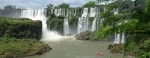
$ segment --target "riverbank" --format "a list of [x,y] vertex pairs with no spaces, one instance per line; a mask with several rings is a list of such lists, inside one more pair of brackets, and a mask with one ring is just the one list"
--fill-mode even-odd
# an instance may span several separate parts
[[48,46],[48,44],[46,44],[37,40],[31,39],[23,39],[9,38],[0,38],[0,58],[20,58],[30,56],[38,55],[42,55],[42,54],[51,50],[51,47]]

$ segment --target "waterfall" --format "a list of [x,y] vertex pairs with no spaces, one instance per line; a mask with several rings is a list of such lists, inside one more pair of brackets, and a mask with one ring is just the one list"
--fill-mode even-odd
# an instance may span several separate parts
[[119,44],[120,42],[120,34],[117,34],[116,43]]
[[87,16],[88,16],[88,8],[84,8],[83,12],[82,17],[79,18],[78,23],[77,32],[78,34],[85,31],[89,30],[89,20]]
[[87,17],[88,15],[88,8],[84,8],[83,11],[82,17]]
[[80,22],[82,22],[80,17],[78,21],[77,33],[79,34],[82,30],[82,23]]
[[115,31],[115,34],[114,43],[118,42],[117,41],[117,36]]
[[[46,19],[45,12],[47,11],[43,10],[22,10],[21,14],[21,18],[29,18],[33,20],[41,20],[42,22],[42,39],[44,40],[57,41],[61,39],[61,35],[59,35],[56,31],[52,31],[48,30],[47,25],[46,21],[47,23],[47,17]],[[55,11],[55,13],[56,13],[56,12]]]
[[54,12],[57,17],[58,11],[58,9],[54,9]]
[[22,10],[21,14],[21,18],[29,18],[33,20],[46,20],[45,14],[45,10]]
[[59,16],[63,13],[60,12],[63,10],[59,9],[58,8],[58,12],[57,16]]
[[81,18],[83,17],[79,18],[77,31],[78,35],[80,33],[88,30],[88,26],[89,22],[88,23],[88,18]]
[[91,31],[95,31],[97,29],[96,24],[97,19],[96,17],[93,21]]
[[90,11],[89,17],[95,17],[96,13],[96,8],[91,8]]
[[[122,33],[122,39],[121,43],[124,43],[125,41],[125,33]],[[125,20],[125,23],[129,22],[127,21],[129,20]]]
[[122,33],[122,39],[121,43],[124,43],[125,39],[125,33]]
[[117,8],[114,12],[114,15],[118,14],[118,10]]
[[69,29],[68,18],[65,18],[64,21],[64,34],[65,36],[69,34]]
[[51,13],[53,13],[53,9],[51,9]]
[[76,16],[76,11],[78,10],[74,9],[74,16]]
[[108,11],[107,10],[105,6],[104,8],[104,12]]
[[[116,34],[116,33],[115,31],[115,36],[114,43],[118,44],[121,43],[121,36],[120,38],[121,35],[120,34]],[[118,14],[118,9],[115,9],[114,11],[114,15]],[[118,23],[118,25],[121,25],[121,23]],[[120,30],[119,31],[120,33]],[[123,41],[123,40],[122,39],[122,41]]]

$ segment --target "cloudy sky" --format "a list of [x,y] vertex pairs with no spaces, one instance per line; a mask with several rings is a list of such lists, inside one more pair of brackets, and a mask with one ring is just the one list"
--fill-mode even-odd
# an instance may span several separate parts
[[[48,5],[50,3],[54,5],[58,5],[64,2],[65,3],[67,3],[71,5],[69,6],[75,7],[80,6],[84,4],[89,1],[93,1],[91,0],[0,0],[0,8],[4,9],[3,8],[4,6],[9,5],[14,5],[19,8],[23,8],[36,9],[42,9],[46,7],[46,5]],[[92,0],[94,1],[96,0]]]

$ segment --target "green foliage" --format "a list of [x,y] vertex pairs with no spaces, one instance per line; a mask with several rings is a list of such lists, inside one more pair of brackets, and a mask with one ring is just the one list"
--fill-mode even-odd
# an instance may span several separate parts
[[140,58],[150,58],[150,49],[149,51],[150,47],[150,40],[145,40],[141,47],[139,48],[141,48],[141,52],[139,56],[137,57]]
[[[126,4],[122,4],[122,1],[120,1],[118,0],[118,1],[107,5],[107,9],[108,9],[107,11],[102,13],[100,16],[102,18],[104,18],[103,25],[104,26],[100,26],[100,27],[96,34],[97,34],[97,37],[104,38],[102,37],[107,37],[113,34],[114,32],[118,31],[120,31],[116,33],[124,33],[125,31],[126,35],[126,38],[124,46],[125,48],[125,52],[129,52],[130,54],[130,52],[134,53],[134,52],[138,54],[138,58],[150,58],[150,53],[149,53],[150,48],[149,44],[150,40],[149,42],[150,34],[150,19],[149,21],[150,15],[150,0],[147,0],[146,3],[146,9],[145,6],[145,0],[137,0],[136,4],[137,3],[138,4],[135,8],[134,3],[136,2],[133,2],[129,1],[124,3]],[[119,10],[119,14],[115,15],[113,13],[113,9],[115,8],[116,10],[116,6]],[[128,22],[126,23],[124,23],[124,20],[128,20]],[[118,23],[121,23],[121,25],[118,25]],[[146,10],[143,10],[144,9]]]
[[131,31],[131,30],[135,30],[133,29],[135,28],[137,23],[138,23],[138,20],[134,19],[129,20],[126,24],[124,21],[120,23],[122,24],[120,25],[116,25],[118,26],[114,27],[114,30],[117,30],[115,31],[120,30],[120,33],[126,32],[127,33]]
[[55,8],[69,8],[71,6],[69,4],[63,3],[59,5],[54,7]]
[[100,26],[98,31],[96,33],[96,37],[98,38],[102,38],[100,39],[107,37],[112,34],[112,30],[111,32],[112,28],[112,26],[108,26],[104,27],[105,26]]
[[64,19],[53,18],[53,19],[47,21],[48,27],[50,30],[54,30],[58,32],[60,33],[58,34],[62,34],[63,32],[63,23]]
[[150,14],[150,0],[146,0],[146,12]]
[[4,7],[5,10],[14,9],[16,9],[16,6],[10,5],[8,5]]
[[54,7],[53,6],[52,4],[48,4],[46,9],[49,10],[50,10]]
[[19,19],[15,18],[10,18],[0,17],[0,30],[1,34],[0,32],[0,37],[4,36],[5,37],[14,37],[19,39],[26,38],[40,39],[42,31],[42,22],[40,21],[33,21],[29,19],[23,18],[21,19],[17,18]]
[[82,6],[85,7],[95,7],[95,5],[96,5],[94,1],[90,1],[88,2],[84,5]]

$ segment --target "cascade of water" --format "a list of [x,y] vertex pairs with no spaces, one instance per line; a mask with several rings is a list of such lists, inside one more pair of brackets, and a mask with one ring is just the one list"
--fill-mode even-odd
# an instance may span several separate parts
[[69,34],[69,29],[68,18],[65,18],[64,21],[64,34],[65,36]]
[[89,23],[88,18],[84,17],[80,17],[78,23],[77,32],[78,34],[85,31],[89,30]]
[[115,36],[114,43],[118,42],[117,41],[117,35],[115,31]]
[[[116,36],[116,32],[115,34],[115,38],[114,43],[118,44],[122,42],[122,41],[124,41],[123,39],[121,42],[121,40],[120,36],[122,35],[118,34]],[[114,15],[118,14],[118,9],[117,9],[115,10],[114,11]],[[118,25],[121,25],[121,23],[118,23]],[[121,37],[123,38],[123,36]],[[120,33],[120,30],[119,31]]]
[[[117,34],[115,38],[114,44],[115,43],[117,43],[118,44],[122,42],[123,40],[124,42],[124,38],[125,38],[123,34],[122,39],[120,34]],[[121,25],[121,23],[118,23],[118,25]],[[119,31],[120,33],[120,30]]]
[[125,33],[122,33],[122,39],[121,43],[124,43],[125,37]]
[[104,8],[104,12],[108,11],[107,10],[105,6]]
[[97,19],[96,17],[93,21],[91,31],[95,31],[97,29],[96,24]]
[[58,11],[58,9],[54,9],[54,12],[57,17]]
[[119,44],[120,42],[120,34],[117,34],[116,43]]
[[74,16],[76,16],[76,11],[77,11],[75,7]]
[[67,9],[66,16],[67,17],[69,17],[69,9]]
[[65,9],[63,9],[63,15],[65,18],[66,13],[65,15]]
[[46,20],[47,22],[47,19],[45,15],[45,10],[22,10],[21,14],[21,18],[29,18],[33,20],[41,20],[42,22],[42,36],[43,40],[47,40],[54,41],[62,39],[61,38],[61,34],[60,36],[57,32],[48,30]]
[[82,17],[79,18],[78,23],[77,32],[78,34],[85,31],[89,30],[89,21],[87,15],[88,17],[88,8],[84,8],[83,12]]
[[96,8],[92,8],[91,7],[89,16],[91,17],[95,17],[96,13]]
[[82,17],[87,17],[88,13],[88,8],[84,8],[83,12]]
[[[124,43],[125,41],[125,33],[122,33],[122,39],[121,43]],[[127,21],[129,20],[125,20],[125,23],[129,22]]]
[[53,9],[51,9],[51,13],[53,13]]
[[57,16],[60,16],[61,14],[61,9],[58,9],[58,13]]
[[118,14],[118,10],[117,8],[114,12],[114,15]]

